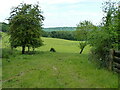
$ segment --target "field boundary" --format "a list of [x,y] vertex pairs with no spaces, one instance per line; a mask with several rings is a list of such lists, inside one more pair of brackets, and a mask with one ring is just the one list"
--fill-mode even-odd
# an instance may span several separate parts
[[110,59],[109,66],[109,70],[112,70],[118,73],[120,73],[120,51],[119,51],[112,49],[110,51]]

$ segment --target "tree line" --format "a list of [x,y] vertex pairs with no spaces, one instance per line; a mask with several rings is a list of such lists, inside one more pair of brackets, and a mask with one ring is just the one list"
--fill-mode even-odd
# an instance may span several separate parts
[[48,37],[57,38],[71,40],[78,40],[75,38],[74,31],[52,31],[50,32],[46,31],[42,31],[42,36],[44,37]]
[[75,31],[76,29],[76,27],[50,27],[48,28],[43,28],[44,31],[49,31],[47,32],[56,31]]

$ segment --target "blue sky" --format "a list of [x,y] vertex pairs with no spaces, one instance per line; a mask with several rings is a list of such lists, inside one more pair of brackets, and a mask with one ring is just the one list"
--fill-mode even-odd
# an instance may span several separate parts
[[[0,13],[1,11],[0,18],[0,22],[4,22],[2,21],[8,22],[4,19],[8,17],[9,17],[10,9],[11,7],[19,5],[22,1],[23,2],[31,4],[34,4],[38,1],[40,5],[43,12],[43,14],[45,18],[44,25],[43,27],[63,27],[63,26],[67,27],[71,26],[69,27],[74,27],[81,21],[88,20],[92,22],[93,24],[98,25],[99,25],[103,16],[102,8],[100,7],[102,7],[102,3],[107,0],[14,0],[8,1],[10,0],[4,0],[4,2],[3,0],[1,4],[0,2]],[[117,2],[120,0],[113,0]],[[8,3],[9,2],[11,3]]]

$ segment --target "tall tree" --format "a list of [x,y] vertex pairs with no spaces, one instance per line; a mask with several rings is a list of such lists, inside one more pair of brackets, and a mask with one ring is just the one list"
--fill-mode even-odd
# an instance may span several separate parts
[[38,4],[35,5],[22,3],[21,4],[14,8],[13,9],[10,14],[10,16],[8,20],[9,20],[10,30],[9,28],[10,39],[11,47],[13,48],[17,48],[15,47],[21,46],[22,48],[22,54],[26,53],[25,52],[25,47],[30,47],[34,48],[38,47],[42,45],[42,41],[40,37],[41,33],[42,25],[44,18],[42,14],[42,13],[41,9],[40,9]]

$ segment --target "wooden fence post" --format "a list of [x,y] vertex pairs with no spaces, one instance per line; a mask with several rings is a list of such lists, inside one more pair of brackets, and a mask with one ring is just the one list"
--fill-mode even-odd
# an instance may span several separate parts
[[115,51],[112,49],[110,49],[110,52],[109,63],[108,69],[111,71],[113,69],[113,65],[114,53]]

